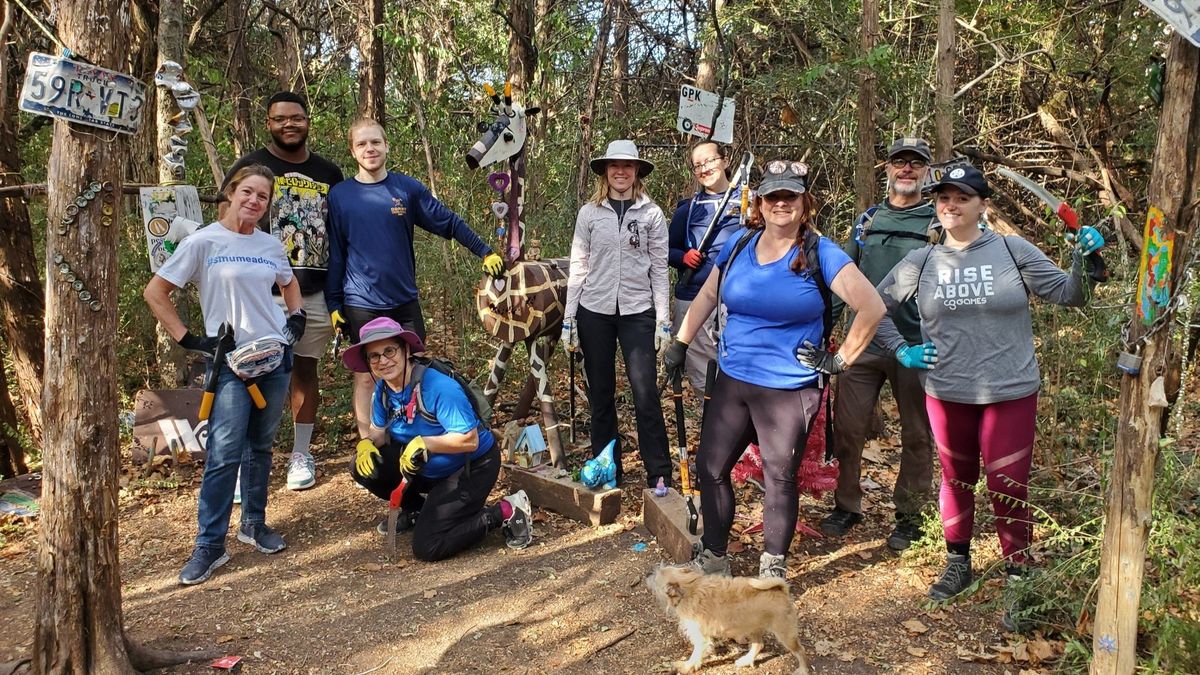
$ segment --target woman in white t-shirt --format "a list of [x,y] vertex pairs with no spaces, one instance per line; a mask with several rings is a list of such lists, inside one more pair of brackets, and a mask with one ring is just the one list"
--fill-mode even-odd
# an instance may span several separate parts
[[[185,239],[145,288],[144,297],[156,319],[183,348],[206,355],[210,370],[216,368],[216,391],[208,422],[207,458],[198,501],[199,530],[193,554],[179,575],[180,584],[198,584],[208,579],[214,570],[230,560],[224,545],[240,470],[243,499],[238,539],[267,554],[285,549],[284,539],[264,523],[272,445],[281,415],[291,370],[291,344],[303,334],[305,321],[301,295],[281,242],[256,226],[270,205],[274,176],[264,165],[249,165],[236,172],[224,189],[230,203],[220,219]],[[244,381],[223,361],[213,362],[223,324],[232,326],[234,344],[282,349],[283,357],[274,369],[257,375],[253,383]],[[191,282],[199,291],[205,330],[199,335],[191,333],[180,318],[169,293]],[[272,298],[272,286],[279,285],[290,315],[286,316]],[[262,409],[254,405],[249,386],[255,383],[266,403]]]

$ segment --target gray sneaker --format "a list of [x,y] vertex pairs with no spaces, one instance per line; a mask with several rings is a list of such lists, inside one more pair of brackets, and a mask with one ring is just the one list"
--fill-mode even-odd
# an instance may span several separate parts
[[287,488],[294,491],[306,489],[315,485],[315,461],[310,452],[298,452],[294,451],[290,459],[287,474]]
[[783,555],[776,555],[770,554],[764,551],[760,557],[760,565],[759,578],[777,578],[786,580],[787,567],[786,562],[786,557]]
[[239,527],[237,538],[241,542],[253,545],[258,551],[269,554],[277,553],[287,547],[282,536],[277,533],[271,528],[263,523],[249,524],[244,523]]
[[241,485],[241,470],[239,466],[237,475],[235,479],[235,485],[233,499],[233,504],[238,505],[242,504]]
[[503,498],[513,507],[513,513],[503,523],[503,530],[506,537],[507,547],[515,549],[522,549],[528,546],[532,541],[532,511],[530,502],[524,490],[520,490],[515,493]]
[[689,568],[701,574],[731,577],[731,573],[728,556],[720,556],[708,549],[703,549],[690,561],[679,566]]
[[224,549],[215,549],[197,546],[194,550],[190,558],[182,570],[178,578],[179,583],[185,585],[193,585],[201,583],[209,579],[214,571],[229,561],[230,557]]
[[935,601],[946,601],[964,591],[971,586],[973,579],[969,556],[958,554],[948,554],[947,561],[947,566],[938,581],[933,584],[929,590],[928,596]]

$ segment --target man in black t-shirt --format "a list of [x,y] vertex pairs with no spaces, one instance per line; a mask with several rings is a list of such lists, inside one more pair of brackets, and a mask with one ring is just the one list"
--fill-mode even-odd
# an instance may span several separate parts
[[247,164],[263,164],[275,173],[272,207],[259,226],[281,240],[300,286],[308,319],[304,338],[294,346],[295,361],[291,376],[290,402],[294,421],[294,444],[288,472],[288,487],[296,491],[315,485],[315,463],[309,450],[319,397],[318,384],[318,359],[325,350],[333,331],[324,297],[324,289],[329,249],[327,231],[327,198],[330,188],[343,179],[342,170],[335,164],[307,149],[309,118],[305,98],[291,92],[278,92],[268,100],[266,123],[272,140],[269,144],[242,157],[229,169],[226,179]]

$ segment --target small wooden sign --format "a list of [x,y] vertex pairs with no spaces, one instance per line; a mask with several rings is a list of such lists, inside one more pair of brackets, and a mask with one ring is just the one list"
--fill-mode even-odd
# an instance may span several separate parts
[[205,453],[208,430],[206,421],[200,421],[198,415],[202,393],[201,389],[176,389],[172,390],[141,390],[135,395],[134,410],[134,445],[132,455],[133,462],[139,464],[151,461],[156,455],[167,455],[175,458],[185,451],[197,462],[202,461]]

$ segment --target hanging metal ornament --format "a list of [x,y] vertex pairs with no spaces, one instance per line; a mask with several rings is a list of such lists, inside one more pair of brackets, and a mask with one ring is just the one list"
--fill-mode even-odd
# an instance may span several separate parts
[[155,75],[155,84],[170,90],[181,112],[171,118],[170,124],[174,133],[168,140],[169,149],[161,157],[171,174],[182,180],[188,143],[185,137],[193,128],[186,113],[196,108],[200,101],[200,94],[188,83],[183,78],[183,70],[181,65],[173,61],[163,61]]
[[511,183],[511,179],[508,173],[496,171],[488,175],[488,184],[497,192],[502,195],[506,192]]
[[509,212],[509,205],[505,202],[496,201],[491,204],[491,210],[494,216],[501,220],[505,219]]

